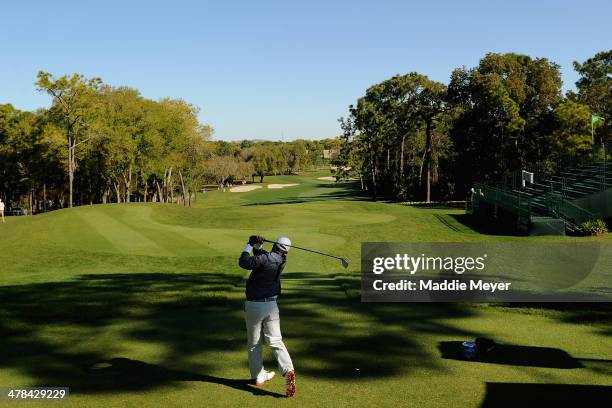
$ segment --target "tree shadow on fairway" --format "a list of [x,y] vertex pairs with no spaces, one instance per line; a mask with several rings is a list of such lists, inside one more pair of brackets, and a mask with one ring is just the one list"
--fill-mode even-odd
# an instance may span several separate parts
[[[243,279],[239,276],[213,273],[173,274],[131,274],[83,275],[73,281],[6,286],[0,286],[0,369],[11,369],[32,380],[29,385],[69,386],[74,393],[109,393],[115,390],[141,390],[165,387],[180,387],[182,381],[201,381],[221,384],[246,392],[244,380],[225,379],[205,374],[234,368],[246,370],[246,358],[236,357],[237,353],[246,357],[243,303],[227,295],[242,290]],[[288,273],[284,279],[284,293],[279,303],[285,340],[300,374],[333,379],[370,379],[401,375],[423,368],[444,369],[438,362],[435,353],[422,342],[421,335],[472,336],[476,334],[454,328],[440,320],[468,316],[476,312],[460,305],[419,305],[361,304],[357,299],[348,299],[336,280],[321,275],[305,273]],[[109,364],[104,371],[91,369],[101,362]],[[144,352],[151,363],[139,362]],[[118,373],[121,380],[114,382],[112,373]]]
[[[422,335],[474,335],[468,331],[457,329],[441,320],[466,317],[476,312],[459,304],[405,304],[361,303],[359,299],[347,297],[341,282],[322,275],[305,272],[293,272],[285,275],[283,279],[286,289],[279,303],[284,333],[288,338],[289,348],[295,361],[299,363],[299,371],[322,378],[359,380],[404,375],[421,368],[443,369],[422,341]],[[296,344],[292,344],[292,339],[304,339]]]
[[175,382],[207,382],[226,386],[240,391],[244,391],[259,396],[271,396],[277,398],[285,398],[283,394],[271,392],[264,389],[253,386],[251,380],[243,379],[231,379],[207,375],[197,374],[190,372],[170,369],[136,360],[125,358],[111,358],[113,359],[96,362],[87,369],[88,375],[92,376],[99,388],[105,388],[113,390],[137,390],[157,384],[162,385]]
[[[3,352],[0,367],[16,369],[30,378],[33,384],[44,385],[69,386],[74,392],[89,393],[109,392],[124,387],[119,383],[108,382],[106,388],[101,387],[98,375],[89,369],[93,363],[111,359],[116,350],[121,350],[124,342],[137,342],[144,346],[153,345],[158,353],[155,357],[162,366],[200,373],[210,372],[216,365],[210,358],[194,361],[191,357],[198,353],[214,353],[243,348],[242,334],[244,323],[240,312],[228,308],[226,294],[242,281],[242,277],[215,273],[199,274],[152,274],[126,274],[84,275],[73,281],[0,287],[0,348]],[[155,381],[136,381],[131,389],[146,389],[166,385],[179,386],[171,376],[158,376]],[[201,376],[200,380],[210,379],[212,383],[213,377]]]
[[520,407],[573,406],[602,407],[608,406],[612,398],[612,386],[596,385],[564,384],[511,383],[496,383],[486,382],[486,395],[479,408]]
[[245,206],[259,206],[283,204],[295,204],[311,202],[334,200],[366,201],[371,201],[371,197],[359,188],[359,183],[353,182],[346,182],[339,184],[323,184],[317,185],[318,191],[311,194],[307,194],[296,192],[290,189],[285,190],[275,193],[273,200],[270,200],[267,195],[260,195],[268,192],[264,192],[256,196],[254,195],[247,198],[250,200],[258,200],[242,205]]

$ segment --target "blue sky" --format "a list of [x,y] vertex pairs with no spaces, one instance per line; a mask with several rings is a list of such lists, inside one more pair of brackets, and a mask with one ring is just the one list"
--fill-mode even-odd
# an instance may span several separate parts
[[201,107],[200,119],[214,127],[216,139],[232,140],[248,138],[269,139],[323,138],[341,134],[337,120],[367,87],[398,73],[417,71],[446,83],[453,68],[475,66],[486,52],[514,52],[547,57],[561,65],[565,89],[572,89],[576,78],[571,61],[581,61],[612,46],[612,1],[494,1],[315,1],[163,1],[79,1],[23,1],[3,2],[0,15],[0,103],[11,103],[18,108],[29,110],[49,105],[51,99],[37,92],[33,83],[39,70],[60,74],[76,72],[101,77],[107,84],[136,87],[148,98],[177,97]]

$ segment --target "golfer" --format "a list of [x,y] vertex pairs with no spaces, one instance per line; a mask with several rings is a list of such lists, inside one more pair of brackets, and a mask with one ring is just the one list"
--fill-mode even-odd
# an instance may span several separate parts
[[0,201],[0,214],[3,224],[5,221],[4,215],[5,205],[1,198]]
[[276,359],[281,373],[285,378],[285,395],[291,398],[296,392],[295,373],[291,358],[282,340],[279,311],[276,301],[281,291],[280,276],[285,266],[288,252],[290,248],[291,242],[287,237],[279,237],[274,244],[271,253],[260,248],[265,239],[259,236],[251,236],[239,259],[239,266],[252,271],[246,285],[246,300],[245,304],[248,350],[248,360],[251,377],[254,381],[256,386],[260,386],[274,377],[275,373],[264,369],[263,363],[262,346],[264,341],[272,350]]

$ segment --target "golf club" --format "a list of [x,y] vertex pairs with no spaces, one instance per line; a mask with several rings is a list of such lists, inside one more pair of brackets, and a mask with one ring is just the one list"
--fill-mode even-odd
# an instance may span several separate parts
[[[309,252],[314,253],[325,256],[341,260],[342,265],[344,268],[348,268],[349,264],[349,262],[348,258],[343,257],[339,257],[312,250],[292,245],[286,245],[289,246],[289,247]],[[264,239],[264,242],[266,242],[274,244],[276,242],[270,240]]]

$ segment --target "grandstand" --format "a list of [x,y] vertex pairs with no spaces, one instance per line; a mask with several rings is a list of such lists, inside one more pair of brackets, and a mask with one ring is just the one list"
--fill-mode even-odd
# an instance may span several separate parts
[[558,174],[550,176],[534,175],[521,170],[499,183],[475,183],[469,198],[468,212],[480,220],[493,221],[498,226],[508,228],[520,233],[535,235],[553,234],[558,235],[582,233],[582,223],[600,218],[609,222],[612,217],[612,161],[595,161],[581,166],[565,170]]

